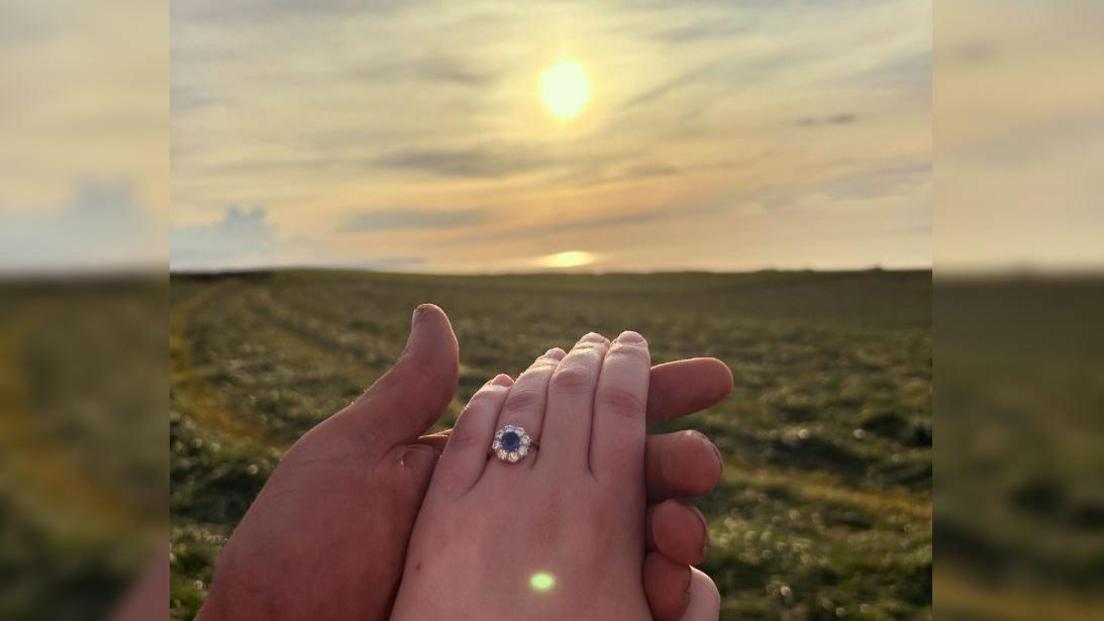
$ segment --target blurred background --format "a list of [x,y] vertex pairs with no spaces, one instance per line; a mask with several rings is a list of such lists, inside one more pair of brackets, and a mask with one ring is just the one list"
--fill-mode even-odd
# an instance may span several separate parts
[[[162,619],[167,593],[168,458],[167,268],[168,184],[168,4],[126,0],[88,2],[0,0],[0,578],[0,619]],[[125,595],[145,577],[147,587],[124,603]]]
[[1050,2],[969,0],[936,3],[934,16],[935,258],[934,334],[935,350],[935,613],[939,619],[1104,619],[1104,490],[1100,478],[1104,441],[1104,280],[1104,212],[1099,208],[1104,179],[1099,173],[1104,156],[1104,41],[1099,37],[1104,11],[1099,3],[1075,0]]
[[[1099,482],[1103,402],[1100,174],[1104,135],[1100,8],[1091,0],[926,2],[485,4],[277,2],[0,1],[0,576],[0,617],[15,619],[161,618],[167,600],[174,618],[190,618],[203,599],[218,549],[288,443],[376,377],[399,349],[410,306],[432,299],[452,313],[462,345],[462,387],[451,413],[479,382],[499,371],[516,373],[537,348],[570,343],[581,329],[641,328],[656,342],[657,359],[713,354],[729,362],[739,381],[730,401],[684,423],[711,434],[729,458],[723,485],[700,505],[712,522],[708,570],[723,590],[725,619],[1097,619],[1103,614],[1104,493]],[[625,278],[598,272],[671,272]],[[502,324],[517,338],[494,337]]]

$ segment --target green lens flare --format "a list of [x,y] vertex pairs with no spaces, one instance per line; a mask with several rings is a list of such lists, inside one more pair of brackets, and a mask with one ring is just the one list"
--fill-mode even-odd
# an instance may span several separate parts
[[553,589],[555,585],[555,578],[551,574],[544,572],[537,572],[531,576],[530,581],[531,588],[539,592],[547,592]]

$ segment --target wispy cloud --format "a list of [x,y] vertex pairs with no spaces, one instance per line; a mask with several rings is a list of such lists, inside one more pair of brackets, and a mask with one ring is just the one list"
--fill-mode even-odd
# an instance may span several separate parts
[[397,208],[365,210],[353,213],[341,229],[346,232],[375,232],[450,229],[474,226],[487,222],[490,216],[489,211],[483,208],[456,208],[445,210],[434,210],[415,207],[401,207]]
[[[264,205],[277,230],[265,253],[347,260],[366,253],[364,239],[371,234],[374,257],[417,257],[417,270],[500,270],[538,255],[579,248],[603,256],[606,268],[646,266],[750,267],[776,264],[870,265],[873,252],[884,253],[886,263],[922,262],[920,245],[825,246],[816,241],[819,230],[852,240],[860,232],[914,227],[928,207],[925,171],[895,176],[884,171],[897,163],[930,159],[930,36],[930,0],[652,1],[619,6],[570,0],[529,3],[525,8],[483,0],[448,6],[432,3],[270,0],[192,0],[173,4],[173,215],[179,227],[210,226],[211,205]],[[540,73],[564,57],[583,64],[590,80],[590,99],[579,118],[564,123],[546,112],[540,96]]]
[[804,127],[811,127],[821,125],[847,125],[858,121],[858,115],[851,113],[838,113],[825,116],[817,117],[803,117],[797,120],[796,125]]
[[872,88],[919,88],[927,90],[931,89],[933,63],[930,51],[920,50],[918,51],[908,51],[901,54],[889,56],[873,66],[858,72],[844,81]]
[[651,35],[656,39],[665,43],[674,44],[685,44],[706,41],[710,39],[725,38],[753,33],[753,24],[746,20],[731,17],[727,19],[705,19],[682,25],[663,28]]
[[[394,253],[383,251],[371,253],[351,252],[324,239],[304,234],[288,234],[272,221],[269,208],[258,206],[231,206],[223,210],[220,219],[207,223],[173,228],[171,232],[171,263],[174,270],[203,271],[227,268],[242,269],[270,266],[337,266],[381,270],[415,270],[426,264],[425,257],[412,252]],[[403,222],[395,212],[380,211],[380,222],[386,224],[390,218],[393,230],[404,228],[410,222]]]
[[376,161],[380,166],[443,176],[496,178],[545,169],[549,167],[562,165],[534,150],[522,148],[479,147],[462,149],[404,149],[385,154]]
[[218,0],[189,0],[185,2],[173,2],[171,6],[173,19],[186,19],[205,24],[213,20],[219,20],[228,25],[236,25],[240,23],[257,24],[268,24],[289,21],[313,20],[318,21],[345,18],[357,15],[369,9],[382,17],[406,7],[415,6],[415,0],[374,0],[368,5],[360,0],[314,0],[307,2],[296,0],[238,0],[229,3]]
[[408,60],[390,61],[372,64],[355,73],[358,77],[370,80],[384,80],[389,83],[419,81],[449,83],[474,88],[487,88],[501,78],[501,72],[487,67],[478,67],[461,59],[444,55],[412,58]]
[[660,99],[672,92],[700,81],[716,69],[717,63],[708,63],[679,74],[630,98],[622,104],[621,108],[626,110],[636,108]]
[[605,213],[587,214],[554,222],[534,225],[509,226],[475,236],[467,235],[455,235],[450,238],[451,243],[471,245],[508,239],[513,240],[528,240],[560,236],[573,233],[603,233],[613,229],[635,227],[644,227],[662,221],[704,215],[722,208],[718,203],[701,203],[688,205],[669,205],[637,207],[618,213]]

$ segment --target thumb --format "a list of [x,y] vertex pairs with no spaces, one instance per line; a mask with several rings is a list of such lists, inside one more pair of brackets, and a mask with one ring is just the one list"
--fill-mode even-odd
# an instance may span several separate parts
[[458,344],[447,316],[441,308],[431,304],[423,304],[415,309],[412,320],[411,331],[405,348],[394,365],[345,411],[345,415],[356,420],[366,431],[365,435],[386,448],[414,440],[440,418],[456,391],[458,376]]

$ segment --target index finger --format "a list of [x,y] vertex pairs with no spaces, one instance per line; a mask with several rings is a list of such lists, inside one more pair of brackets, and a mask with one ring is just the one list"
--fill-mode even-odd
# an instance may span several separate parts
[[651,369],[647,402],[647,423],[653,424],[686,416],[708,408],[726,398],[733,388],[733,377],[728,365],[715,358],[704,357],[679,360],[653,366]]

